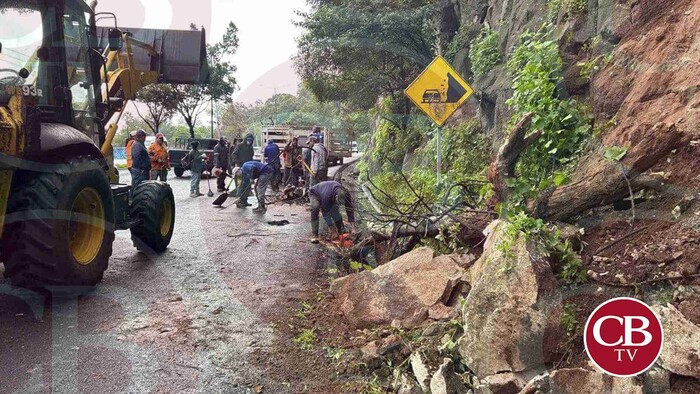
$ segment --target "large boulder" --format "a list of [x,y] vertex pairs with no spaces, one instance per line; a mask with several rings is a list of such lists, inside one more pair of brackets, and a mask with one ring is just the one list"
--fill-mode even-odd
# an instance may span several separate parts
[[514,239],[508,239],[509,253],[503,253],[502,246],[506,239],[507,224],[499,221],[488,227],[490,231],[481,257],[467,273],[468,281],[472,286],[464,306],[464,334],[459,343],[459,351],[469,368],[481,377],[509,371],[518,372],[540,368],[544,363],[543,341],[549,313],[561,303],[561,296],[557,290],[558,283],[548,262],[547,254],[543,247],[533,240],[527,240],[524,234],[516,235]]
[[664,341],[661,353],[658,362],[662,367],[676,374],[681,375],[688,376],[700,379],[700,328],[689,320],[672,305],[665,306],[655,305],[651,307],[658,315],[661,321],[664,333]]
[[347,320],[356,328],[365,328],[397,322],[410,322],[413,326],[427,319],[429,308],[449,303],[454,299],[453,294],[454,290],[463,288],[460,279],[466,271],[457,264],[459,260],[442,257],[434,258],[434,253],[432,249],[425,247],[415,250],[373,270],[350,275],[334,281],[331,287],[331,291],[340,304],[340,308]]

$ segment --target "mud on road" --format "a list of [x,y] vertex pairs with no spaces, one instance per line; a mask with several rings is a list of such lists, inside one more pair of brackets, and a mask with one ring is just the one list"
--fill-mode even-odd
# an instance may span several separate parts
[[[189,180],[188,176],[169,180],[175,192],[177,214],[174,238],[168,250],[162,255],[141,254],[133,248],[128,231],[118,231],[110,264],[102,282],[95,290],[85,290],[81,295],[47,301],[36,293],[11,287],[7,280],[0,281],[0,363],[4,368],[0,380],[3,392],[105,393],[110,392],[220,392],[232,393],[265,392],[290,392],[293,387],[306,386],[303,382],[287,382],[268,377],[261,354],[273,354],[276,321],[314,290],[313,278],[324,265],[319,248],[308,243],[308,211],[301,205],[271,205],[266,215],[260,216],[230,205],[218,210],[211,206],[212,197],[189,198]],[[267,225],[268,220],[289,220],[289,225],[279,227]],[[122,182],[129,181],[127,172],[122,172]],[[206,194],[207,186],[203,179],[202,190]]]

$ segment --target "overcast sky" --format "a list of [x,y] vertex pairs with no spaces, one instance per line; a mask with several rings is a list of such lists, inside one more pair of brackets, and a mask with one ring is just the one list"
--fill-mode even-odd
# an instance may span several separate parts
[[293,71],[291,59],[296,53],[296,40],[300,32],[291,21],[300,19],[295,12],[299,10],[306,11],[308,7],[305,0],[108,0],[99,0],[98,12],[116,12],[120,26],[129,27],[188,29],[191,22],[203,26],[207,29],[207,39],[210,43],[220,40],[229,21],[233,21],[239,29],[240,46],[237,54],[231,59],[238,69],[236,76],[240,88],[234,96],[237,100],[250,104],[257,99],[268,99],[275,91],[280,92],[295,93],[299,81]]

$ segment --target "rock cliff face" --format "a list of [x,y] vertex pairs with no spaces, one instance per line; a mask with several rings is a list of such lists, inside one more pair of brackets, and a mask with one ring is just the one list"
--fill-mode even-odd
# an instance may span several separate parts
[[[606,121],[617,116],[618,126],[606,134],[605,143],[618,144],[631,141],[630,134],[636,133],[639,124],[643,133],[656,123],[687,121],[688,130],[697,125],[698,86],[692,75],[698,75],[699,59],[697,36],[700,7],[697,1],[687,0],[587,0],[586,8],[573,14],[562,0],[559,15],[554,16],[551,11],[554,0],[517,1],[513,0],[462,0],[455,3],[464,40],[454,62],[459,71],[473,83],[480,95],[477,99],[483,124],[498,133],[510,115],[505,101],[511,96],[511,77],[505,70],[504,64],[499,65],[485,75],[474,78],[468,56],[470,43],[482,26],[487,25],[499,33],[501,51],[507,58],[517,44],[518,36],[527,29],[535,30],[544,23],[554,22],[564,66],[565,83],[564,92],[570,95],[590,96],[597,121]],[[605,62],[600,62],[601,71],[593,76],[591,81],[581,77],[578,63],[610,55]]]
[[[595,122],[596,136],[587,155],[581,159],[570,183],[553,191],[537,201],[535,215],[552,220],[562,220],[599,205],[611,203],[629,194],[625,180],[618,167],[614,167],[601,156],[605,147],[615,146],[626,147],[629,151],[622,161],[627,176],[632,179],[659,164],[672,152],[685,147],[700,135],[700,90],[696,76],[700,74],[700,46],[697,35],[700,30],[700,0],[640,0],[632,1],[610,0],[539,0],[527,1],[463,0],[452,3],[459,16],[460,25],[456,38],[461,44],[453,62],[458,69],[472,84],[476,92],[463,113],[478,113],[482,126],[491,134],[494,150],[503,143],[506,126],[512,115],[506,102],[512,95],[512,76],[504,65],[518,43],[519,37],[526,30],[536,30],[545,23],[552,23],[562,59],[564,79],[558,91],[560,97],[574,97],[589,107]],[[498,33],[502,61],[482,76],[472,73],[469,54],[471,42],[485,25]],[[665,171],[685,175],[672,180],[690,184],[695,175],[684,171],[685,164]],[[469,116],[455,117],[451,122],[459,122]]]

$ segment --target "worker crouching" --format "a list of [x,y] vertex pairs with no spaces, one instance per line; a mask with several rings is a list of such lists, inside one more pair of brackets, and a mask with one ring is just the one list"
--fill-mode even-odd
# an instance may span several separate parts
[[343,219],[340,213],[340,204],[344,205],[352,233],[356,232],[354,209],[352,199],[349,191],[342,186],[339,182],[333,181],[325,181],[312,186],[309,190],[309,194],[311,209],[312,243],[318,242],[319,230],[319,213],[322,214],[326,223],[333,233],[333,225],[338,234],[332,234],[332,238],[339,238],[345,232]]
[[258,203],[258,207],[253,210],[254,213],[264,214],[266,211],[265,194],[273,176],[273,168],[269,165],[254,161],[247,161],[241,168],[243,179],[239,188],[239,199],[236,205],[239,208],[244,208],[251,205],[247,201],[248,193],[252,182],[255,181],[255,187]]

